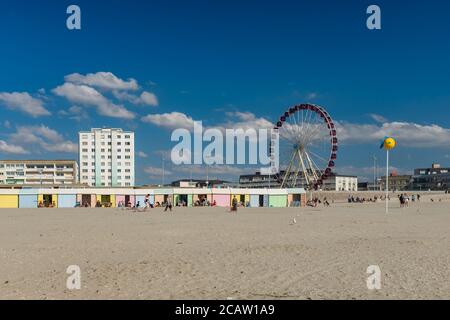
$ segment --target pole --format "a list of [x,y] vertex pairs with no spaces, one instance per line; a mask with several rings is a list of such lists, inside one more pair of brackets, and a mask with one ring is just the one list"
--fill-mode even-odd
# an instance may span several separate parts
[[373,187],[373,191],[376,191],[377,187],[376,189],[376,163],[377,159],[374,155],[373,157],[374,163],[374,172]]
[[388,203],[389,189],[389,150],[387,150],[386,153],[386,200],[386,213],[388,213],[389,207]]
[[165,182],[165,170],[164,155],[162,158],[162,186],[164,186]]

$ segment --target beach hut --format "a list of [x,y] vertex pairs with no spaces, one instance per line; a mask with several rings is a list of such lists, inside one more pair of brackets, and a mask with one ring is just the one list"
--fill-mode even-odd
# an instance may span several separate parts
[[235,196],[239,204],[244,206],[248,206],[250,203],[250,198],[249,189],[244,189],[232,188],[230,191],[231,195],[230,196],[230,202]]
[[77,203],[76,194],[59,194],[58,197],[58,208],[73,208],[75,207]]
[[193,190],[192,195],[192,205],[200,205],[205,204],[205,202],[213,203],[212,202],[212,194],[211,189],[203,188],[197,188]]
[[19,193],[19,208],[37,208],[38,206],[38,193],[36,189],[22,189]]
[[269,207],[267,191],[266,189],[248,189],[247,191],[249,194],[249,199],[250,207]]
[[96,201],[100,203],[102,207],[114,207],[115,205],[115,197],[114,195],[106,194],[97,194],[96,197]]
[[0,194],[0,208],[18,208],[19,206],[19,199],[18,190],[2,190]]
[[115,203],[116,201],[115,205],[116,207],[125,206],[126,202],[125,201],[125,195],[121,195],[123,194],[120,195],[116,195],[115,198]]
[[131,194],[123,194],[119,195],[116,195],[115,199],[116,201],[116,207],[118,207],[121,205],[127,207],[127,206],[131,206],[131,207],[135,205],[135,196]]
[[185,204],[190,207],[193,205],[193,194],[195,193],[195,189],[193,188],[174,188],[173,191],[173,204],[175,205],[179,204],[180,205]]
[[139,201],[139,205],[141,208],[145,206],[145,199],[148,194],[149,196],[149,203],[152,205],[156,204],[155,203],[155,199],[154,190],[152,189],[138,189],[134,191],[136,191],[136,196],[135,194],[134,199],[135,199],[134,204],[137,205]]
[[116,190],[109,188],[110,189],[104,188],[100,188],[102,189],[95,189],[96,199],[96,203],[99,201],[103,208],[104,207],[115,207],[116,205],[116,199],[115,201],[116,194]]
[[172,197],[172,202],[174,201],[173,198],[173,189],[163,188],[159,189],[155,189],[154,192],[154,200],[155,204],[159,203],[161,205],[167,201],[169,196]]
[[76,207],[77,203],[77,190],[75,189],[55,189],[54,191],[57,195],[57,197],[55,201],[57,203],[57,207],[60,208],[72,208]]
[[38,192],[38,207],[40,203],[43,207],[58,207],[58,196],[57,192],[59,192],[55,189],[39,189]]
[[96,203],[96,199],[97,199],[95,194],[91,194],[90,192],[94,192],[95,191],[82,190],[80,194],[79,192],[77,195],[77,203],[79,203],[81,207],[95,207]]
[[115,207],[124,206],[130,206],[128,205],[134,206],[135,204],[135,190],[131,188],[116,188],[111,191],[111,192],[115,197]]
[[230,189],[220,188],[213,188],[212,190],[211,188],[212,196],[212,202],[215,202],[217,206],[222,207],[230,207],[231,199],[230,197],[231,195]]
[[306,206],[306,193],[305,189],[301,188],[293,188],[287,190],[288,194],[288,206],[291,207],[302,207]]
[[288,207],[287,206],[288,194],[286,189],[268,189],[267,191],[269,198],[269,207],[282,208]]

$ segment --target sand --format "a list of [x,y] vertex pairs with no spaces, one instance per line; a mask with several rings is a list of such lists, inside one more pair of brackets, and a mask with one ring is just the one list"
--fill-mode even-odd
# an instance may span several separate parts
[[[242,209],[236,214],[231,214],[222,208],[176,208],[172,214],[164,214],[159,208],[146,213],[133,213],[119,209],[13,209],[0,210],[0,299],[406,299],[450,299],[450,202],[430,202],[425,200],[404,209],[399,208],[397,202],[392,202],[391,214],[385,215],[383,203],[371,204],[357,204],[335,203],[329,208],[272,208]],[[67,290],[66,285],[68,265],[78,265],[81,269],[81,290]],[[380,290],[368,290],[366,269],[370,265],[379,265],[382,274]]]

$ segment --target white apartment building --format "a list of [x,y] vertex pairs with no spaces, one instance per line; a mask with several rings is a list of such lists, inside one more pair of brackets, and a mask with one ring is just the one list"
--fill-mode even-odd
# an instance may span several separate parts
[[121,186],[135,186],[135,161],[134,132],[126,131],[116,128],[104,129],[94,128],[89,132],[79,132],[79,153],[80,183],[92,186],[108,186],[112,187]]
[[0,184],[15,185],[72,185],[78,183],[78,166],[75,160],[0,160]]
[[358,191],[358,178],[355,176],[337,175],[333,175],[324,180],[322,188],[323,190],[334,191]]

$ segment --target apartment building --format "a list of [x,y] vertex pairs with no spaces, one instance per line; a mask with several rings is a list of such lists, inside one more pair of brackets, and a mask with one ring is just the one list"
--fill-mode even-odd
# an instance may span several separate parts
[[93,128],[91,131],[79,132],[79,153],[80,183],[92,186],[134,186],[135,182],[135,161],[134,132],[127,131],[117,128],[109,128],[105,129]]
[[322,188],[322,190],[331,191],[358,191],[358,180],[357,176],[343,175],[336,174],[332,174],[325,180],[324,181]]
[[75,160],[0,160],[0,184],[15,185],[72,185],[78,183],[78,166]]

